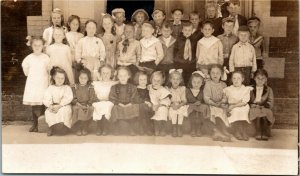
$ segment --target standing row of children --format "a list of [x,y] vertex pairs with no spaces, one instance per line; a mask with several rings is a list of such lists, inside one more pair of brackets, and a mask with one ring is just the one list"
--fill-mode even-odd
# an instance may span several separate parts
[[[32,106],[33,111],[34,123],[30,131],[37,131],[37,117],[44,112],[43,103],[47,108],[45,114],[46,120],[50,127],[48,135],[52,135],[54,124],[63,123],[70,128],[75,122],[80,123],[77,135],[87,135],[88,120],[92,118],[97,121],[97,135],[108,134],[108,121],[126,120],[131,126],[139,119],[142,130],[148,134],[165,135],[165,124],[168,119],[172,120],[173,127],[172,136],[182,136],[182,123],[184,117],[190,117],[192,129],[191,136],[201,136],[200,126],[205,124],[207,120],[216,124],[214,136],[214,140],[230,141],[230,135],[227,131],[227,126],[234,126],[236,139],[248,140],[248,137],[244,130],[245,122],[250,122],[248,117],[250,93],[251,88],[243,86],[242,82],[249,86],[251,76],[256,73],[255,80],[257,84],[253,91],[255,98],[251,106],[255,111],[250,111],[251,120],[259,117],[257,124],[257,139],[267,139],[269,135],[266,131],[274,121],[270,109],[272,105],[272,90],[268,87],[258,86],[257,77],[265,84],[268,74],[263,70],[256,71],[256,58],[257,52],[249,42],[249,29],[245,26],[240,26],[238,34],[239,41],[236,45],[237,39],[232,33],[233,27],[237,24],[233,18],[223,18],[224,34],[217,37],[212,36],[214,29],[214,23],[209,20],[200,24],[199,13],[190,13],[190,22],[182,23],[183,10],[179,9],[172,10],[174,23],[165,22],[165,13],[161,10],[155,10],[152,15],[153,21],[148,23],[149,15],[142,9],[137,10],[133,15],[134,23],[122,24],[125,20],[125,10],[116,8],[111,15],[105,13],[102,18],[102,34],[96,37],[97,23],[93,20],[88,20],[85,24],[85,38],[80,32],[80,18],[75,15],[70,16],[66,30],[63,26],[63,15],[59,9],[55,9],[51,15],[51,26],[44,31],[43,37],[46,41],[46,54],[42,53],[44,42],[39,38],[31,38],[31,45],[34,53],[25,58],[22,65],[25,73],[28,77],[25,89],[23,103]],[[233,85],[226,88],[226,84],[220,81],[221,76],[226,70],[222,66],[227,57],[228,61],[225,65],[232,73],[232,79]],[[254,24],[259,25],[259,19],[255,17],[248,20],[248,25]],[[266,91],[255,91],[257,87],[262,87],[268,91],[266,96]],[[52,84],[48,88],[49,69]],[[147,78],[152,72],[150,80],[151,85],[147,85]],[[116,75],[112,74],[114,69],[117,69]],[[170,81],[164,85],[166,77]],[[189,89],[184,86],[189,84]],[[153,121],[153,131],[151,118]]]

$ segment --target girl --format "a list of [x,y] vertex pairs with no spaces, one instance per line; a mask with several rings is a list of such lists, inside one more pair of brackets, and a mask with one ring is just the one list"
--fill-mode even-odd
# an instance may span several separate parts
[[98,78],[98,70],[100,66],[104,64],[106,55],[105,48],[105,47],[101,39],[98,38],[94,35],[96,35],[97,23],[93,20],[88,20],[85,24],[85,37],[80,39],[75,49],[75,58],[78,63],[82,63],[84,67],[90,70],[92,75],[92,80],[97,80]]
[[43,38],[46,42],[46,46],[47,46],[51,44],[53,39],[52,35],[53,33],[53,29],[56,27],[63,27],[64,23],[64,18],[62,10],[58,8],[54,8],[52,12],[50,18],[50,27],[46,28],[43,33]]
[[132,15],[131,20],[134,24],[134,36],[136,40],[140,40],[142,37],[142,26],[145,21],[149,21],[149,16],[147,12],[143,9],[137,9]]
[[49,130],[47,134],[47,136],[52,136],[53,132],[53,126],[56,124],[63,123],[66,127],[71,128],[72,122],[72,112],[70,104],[72,102],[73,98],[73,94],[71,89],[69,85],[68,86],[69,82],[66,72],[62,69],[58,67],[53,67],[50,72],[51,78],[51,84],[47,89],[44,96],[43,101],[43,103],[47,108],[45,112],[45,119],[49,126]]
[[256,127],[256,139],[259,140],[268,140],[271,134],[270,133],[271,127],[274,123],[275,119],[273,116],[272,109],[274,102],[274,97],[272,89],[268,86],[266,84],[268,78],[268,74],[266,70],[262,69],[258,69],[254,74],[254,78],[255,82],[254,89],[251,93],[250,100],[250,107],[249,119],[254,122],[254,123]]
[[96,135],[107,135],[108,133],[108,126],[109,128],[108,120],[110,119],[111,115],[111,111],[114,104],[110,101],[109,100],[109,95],[111,87],[117,83],[118,82],[112,81],[113,71],[112,67],[109,65],[105,65],[101,67],[100,66],[99,73],[101,76],[102,80],[93,82],[94,87],[97,97],[97,102],[93,103],[94,110],[93,115],[93,120],[97,122],[97,126]]
[[66,38],[69,44],[71,50],[71,54],[74,77],[76,78],[75,82],[78,83],[78,77],[79,77],[78,73],[80,69],[80,65],[77,64],[75,60],[75,48],[79,40],[79,39],[83,38],[83,34],[79,31],[81,31],[80,26],[80,18],[76,15],[71,15],[68,20],[67,27],[68,31],[66,34]]
[[204,104],[204,97],[203,93],[204,83],[204,75],[201,71],[196,71],[192,73],[192,74],[188,84],[188,88],[186,90],[186,95],[188,107],[187,111],[189,119],[190,119],[191,127],[191,136],[193,137],[198,136],[199,138],[202,134],[201,133],[201,128],[203,124],[204,126],[204,120],[206,119],[210,119],[210,113],[208,105]]
[[135,75],[135,73],[139,71],[137,67],[139,61],[141,56],[141,49],[139,41],[135,40],[134,37],[134,26],[131,24],[126,24],[124,30],[125,39],[118,43],[117,51],[116,52],[117,62],[118,66],[127,66],[133,75]]
[[24,93],[23,100],[23,104],[32,106],[33,124],[29,131],[30,132],[38,132],[38,117],[44,114],[44,107],[42,102],[44,94],[48,86],[49,80],[48,72],[49,74],[50,59],[47,54],[42,53],[43,48],[44,44],[44,40],[40,37],[31,37],[30,44],[32,48],[33,53],[29,55],[23,60],[22,64],[23,72],[27,78]]
[[171,95],[171,94],[167,89],[162,86],[164,83],[165,77],[163,72],[159,71],[155,71],[151,76],[150,81],[152,83],[148,86],[150,99],[153,106],[152,107],[154,112],[155,112],[151,119],[155,120],[154,121],[154,126],[155,136],[165,136],[166,134],[166,122],[168,118],[168,110],[171,103],[170,99]]
[[91,84],[91,74],[89,70],[85,68],[79,72],[79,83],[72,86],[73,95],[72,108],[73,113],[72,114],[72,119],[74,124],[77,120],[78,128],[78,130],[76,134],[79,136],[83,135],[84,136],[88,134],[87,127],[88,129],[89,122],[88,124],[89,121],[92,117],[93,109],[92,104],[95,100],[95,94],[93,86]]
[[139,106],[140,116],[139,114],[140,122],[140,134],[142,135],[145,133],[150,136],[153,135],[153,123],[150,118],[153,116],[152,104],[150,102],[149,90],[147,89],[148,77],[146,73],[144,72],[138,72],[135,76],[134,81],[137,86],[137,90],[139,99]]
[[99,35],[99,38],[101,38],[105,46],[106,58],[106,64],[108,64],[113,68],[117,67],[116,66],[116,60],[115,55],[117,44],[116,40],[117,40],[114,24],[114,20],[111,15],[107,14],[106,14],[102,17],[102,21],[101,23],[103,34]]
[[181,137],[183,136],[182,131],[182,125],[184,116],[187,116],[187,109],[186,102],[187,104],[186,95],[186,87],[182,85],[184,85],[182,75],[182,70],[180,69],[176,70],[172,68],[169,72],[169,78],[167,86],[171,94],[171,104],[169,110],[169,116],[172,122],[173,129],[172,136],[175,137]]
[[224,95],[224,99],[228,104],[228,120],[231,125],[232,123],[232,126],[235,131],[235,137],[239,140],[245,140],[245,141],[249,140],[246,129],[247,127],[247,122],[250,123],[248,116],[249,110],[250,109],[248,103],[250,99],[250,91],[254,88],[250,87],[247,87],[242,84],[244,80],[244,75],[239,71],[235,71],[232,75],[232,81],[233,85],[227,87],[223,90],[225,97]]
[[47,49],[46,53],[49,55],[50,59],[50,63],[52,67],[55,66],[57,66],[63,69],[67,73],[68,79],[72,85],[73,83],[74,85],[74,76],[72,70],[72,63],[71,52],[70,48],[67,44],[67,41],[65,37],[64,30],[61,28],[59,28],[55,27],[53,31],[53,41],[50,46],[47,47]]
[[222,102],[223,96],[223,89],[227,87],[225,83],[220,80],[221,79],[222,71],[222,66],[220,65],[212,65],[210,70],[210,74],[211,80],[206,82],[205,85],[203,92],[204,94],[204,99],[205,103],[209,105],[211,116],[210,115],[210,120],[215,124],[214,131],[213,140],[228,141],[230,141],[230,135],[227,130],[228,126],[229,128],[229,123],[227,119],[226,111],[224,102]]
[[197,68],[205,74],[208,75],[208,71],[210,66],[213,64],[218,64],[223,65],[223,46],[221,40],[216,37],[212,35],[214,31],[214,25],[211,21],[207,20],[203,24],[201,31],[203,33],[204,37],[203,37],[198,41],[197,46],[196,54],[197,60]]
[[124,120],[128,122],[130,126],[130,135],[135,135],[134,129],[133,128],[137,117],[139,117],[139,112],[138,97],[137,90],[136,86],[132,85],[133,84],[128,83],[128,81],[131,75],[130,70],[126,67],[119,67],[117,71],[117,77],[119,81],[119,83],[111,87],[111,90],[109,95],[109,99],[114,105],[111,112],[112,116],[110,121],[115,122],[118,120]]

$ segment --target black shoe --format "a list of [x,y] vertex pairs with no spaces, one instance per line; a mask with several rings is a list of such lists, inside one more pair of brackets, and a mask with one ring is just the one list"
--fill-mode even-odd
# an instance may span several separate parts
[[38,132],[38,128],[37,125],[33,125],[29,130],[29,132]]
[[47,136],[52,136],[53,135],[53,131],[52,127],[50,127],[47,133]]
[[77,136],[81,136],[82,134],[82,132],[80,128],[76,133]]
[[172,130],[172,137],[177,137],[177,130],[176,125],[173,125]]
[[177,130],[177,135],[178,137],[182,137],[183,135],[182,129],[182,125],[178,125]]

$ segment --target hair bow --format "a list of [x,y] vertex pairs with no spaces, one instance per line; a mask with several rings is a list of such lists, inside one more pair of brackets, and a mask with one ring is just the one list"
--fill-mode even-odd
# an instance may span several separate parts
[[196,74],[196,73],[200,75],[201,77],[206,78],[207,76],[201,71],[195,71],[191,74]]
[[181,75],[183,71],[182,69],[170,69],[169,72],[170,75],[171,73],[176,71],[180,73]]
[[223,74],[221,78],[222,81],[226,81],[227,79],[227,74],[229,74],[230,73],[226,66],[224,66],[223,69]]
[[26,39],[27,40],[26,45],[29,46],[30,46],[32,38],[32,36],[27,36]]

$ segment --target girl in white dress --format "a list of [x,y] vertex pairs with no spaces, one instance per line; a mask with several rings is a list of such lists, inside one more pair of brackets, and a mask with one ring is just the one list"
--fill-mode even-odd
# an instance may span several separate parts
[[173,128],[172,136],[175,137],[181,137],[183,136],[182,132],[182,128],[183,118],[188,116],[187,115],[187,108],[186,103],[187,105],[186,92],[186,88],[184,85],[182,75],[182,69],[174,70],[176,69],[171,69],[169,72],[169,78],[167,86],[171,94],[171,104],[169,110],[169,118],[171,119]]
[[70,86],[68,85],[69,83],[66,73],[64,70],[58,67],[54,67],[50,72],[51,78],[51,84],[47,89],[44,96],[43,101],[43,103],[47,108],[45,112],[45,119],[49,126],[49,130],[47,134],[50,137],[53,133],[53,126],[56,124],[63,123],[66,127],[71,128],[72,122],[72,111],[70,103],[72,102],[73,98],[73,93]]
[[67,39],[66,41],[64,30],[61,28],[59,28],[55,27],[53,31],[53,39],[54,39],[50,46],[47,47],[47,49],[46,53],[49,55],[50,59],[50,63],[52,67],[56,66],[62,68],[67,74],[70,84],[74,84],[74,76],[72,70],[72,63],[71,52],[70,48],[67,44]]
[[97,23],[93,20],[88,20],[85,24],[85,37],[79,40],[75,50],[75,58],[78,63],[82,63],[84,67],[85,67],[91,71],[92,75],[92,78],[95,82],[98,78],[98,71],[101,65],[104,65],[106,56],[105,47],[102,40],[101,39],[96,37],[96,35]]
[[111,87],[117,83],[116,81],[112,81],[113,70],[111,66],[109,65],[103,65],[99,70],[102,80],[93,82],[95,92],[98,100],[94,103],[93,104],[94,110],[93,114],[93,118],[97,123],[97,128],[96,135],[107,135],[108,133],[108,120],[110,119],[111,115],[111,111],[114,105],[110,100],[109,102],[109,95]]
[[158,136],[165,136],[166,134],[166,122],[168,119],[168,110],[171,103],[170,99],[171,95],[171,93],[166,88],[162,86],[164,83],[165,78],[164,73],[160,71],[157,71],[152,74],[150,79],[151,83],[148,87],[149,91],[149,94],[153,109],[155,112],[154,116],[150,119],[154,120],[154,127],[155,135]]
[[24,93],[23,100],[23,104],[32,106],[33,126],[29,130],[29,132],[38,132],[38,117],[43,114],[44,114],[43,97],[49,83],[49,72],[50,66],[49,68],[50,59],[47,54],[42,53],[44,42],[41,37],[33,37],[30,42],[33,52],[24,59],[22,63],[23,72],[27,78]]
[[224,89],[224,97],[226,101],[229,105],[228,110],[228,120],[231,125],[232,123],[232,126],[235,131],[235,137],[239,140],[249,140],[246,129],[247,129],[247,123],[250,123],[248,115],[249,113],[250,108],[248,104],[248,103],[250,99],[250,93],[253,88],[244,86],[242,83],[244,81],[244,77],[241,71],[235,71],[232,75],[232,83],[234,84]]
[[76,64],[75,57],[75,48],[79,40],[85,36],[79,31],[81,31],[80,24],[80,17],[76,15],[71,15],[68,19],[67,27],[68,31],[66,34],[66,38],[70,47],[71,51],[72,64],[75,81],[75,83],[78,83],[78,77],[79,77],[78,73],[80,69],[80,65]]
[[46,46],[48,46],[52,43],[53,39],[52,35],[53,33],[53,29],[56,27],[63,27],[64,29],[64,18],[62,10],[58,8],[54,8],[52,12],[50,18],[50,27],[46,28],[43,33],[43,38],[46,42]]

